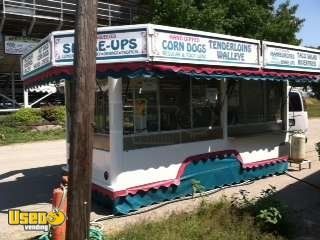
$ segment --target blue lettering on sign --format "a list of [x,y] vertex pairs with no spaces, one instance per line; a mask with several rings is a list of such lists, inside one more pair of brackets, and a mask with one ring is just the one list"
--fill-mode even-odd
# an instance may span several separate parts
[[187,51],[189,52],[204,53],[206,52],[206,49],[205,44],[195,44],[187,43]]
[[242,43],[230,42],[215,40],[209,40],[209,44],[211,49],[221,50],[228,51],[243,52],[248,53],[252,52],[252,49],[250,44]]
[[72,43],[73,44],[69,43],[67,43],[63,45],[63,53],[67,54],[75,52],[74,51],[74,44]]
[[170,41],[164,40],[162,43],[162,45],[163,49],[167,50],[180,51],[184,51],[184,44],[183,42],[175,41]]
[[225,41],[215,40],[209,40],[209,45],[211,49],[213,49],[217,50],[217,55],[218,59],[230,61],[238,61],[242,62],[245,61],[245,53],[251,53],[252,49],[251,44]]
[[109,46],[107,41],[100,40],[102,41],[98,41],[97,46],[97,51],[102,52],[106,51],[111,48],[114,51],[121,50],[125,50],[127,47],[132,50],[137,48],[138,44],[136,39],[124,39],[120,40],[111,40]]
[[130,49],[134,49],[137,48],[137,42],[136,41],[138,40],[134,39],[130,39],[129,42],[129,47]]
[[188,51],[186,52],[200,53],[204,53],[206,52],[206,48],[205,44],[201,44],[189,43],[185,44],[184,42],[178,41],[173,41],[163,40],[162,43],[162,48],[165,50],[175,51],[179,52]]
[[106,50],[105,41],[100,41],[99,43],[98,41],[97,51],[105,51]]
[[223,51],[217,51],[218,60],[219,59],[231,61],[245,61],[244,54],[244,53],[231,52]]
[[120,44],[119,40],[111,40],[111,49],[114,50],[118,50],[120,46]]
[[137,48],[137,44],[136,39],[123,39],[121,40],[111,40],[110,43],[112,45],[108,46],[107,47],[107,48],[111,47],[111,49],[115,51],[116,50],[125,50],[126,47],[129,47],[129,49],[133,49]]

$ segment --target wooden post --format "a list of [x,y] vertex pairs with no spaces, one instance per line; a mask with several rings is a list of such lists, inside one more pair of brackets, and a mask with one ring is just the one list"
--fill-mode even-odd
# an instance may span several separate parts
[[89,239],[89,227],[91,204],[92,159],[93,137],[94,110],[95,100],[96,72],[96,62],[97,14],[97,0],[78,0],[77,9],[77,16],[75,34],[75,56],[74,58],[75,72],[74,76],[70,83],[70,110],[71,114],[70,118],[71,122],[70,141],[69,176],[68,184],[67,237],[68,240],[82,240]]

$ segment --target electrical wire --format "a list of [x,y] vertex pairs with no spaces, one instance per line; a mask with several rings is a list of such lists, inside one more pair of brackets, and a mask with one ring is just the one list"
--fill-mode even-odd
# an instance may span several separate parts
[[286,172],[285,173],[286,175],[294,179],[304,183],[320,191],[320,186],[314,184],[304,180],[296,177]]

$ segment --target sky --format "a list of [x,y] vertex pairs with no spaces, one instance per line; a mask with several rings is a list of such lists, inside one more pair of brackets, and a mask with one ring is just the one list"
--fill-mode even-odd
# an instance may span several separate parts
[[[297,37],[303,40],[302,44],[301,45],[305,46],[309,46],[316,47],[320,46],[320,27],[319,29],[320,21],[320,0],[291,0],[291,4],[294,5],[298,3],[299,7],[296,14],[299,18],[304,18],[305,20],[303,27],[297,35]],[[277,7],[280,3],[286,1],[284,0],[278,0],[276,1],[276,5]]]

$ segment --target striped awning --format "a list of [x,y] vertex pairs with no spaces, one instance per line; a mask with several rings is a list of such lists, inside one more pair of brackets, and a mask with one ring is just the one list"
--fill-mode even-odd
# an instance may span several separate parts
[[[217,79],[219,80],[224,78],[242,80],[259,80],[282,81],[286,80],[298,82],[315,82],[320,80],[320,74],[318,73],[293,72],[276,70],[232,68],[232,67],[225,68],[221,67],[180,64],[148,63],[144,62],[137,63],[125,63],[103,64],[97,64],[97,77],[101,78],[110,77],[118,78],[123,77],[127,77],[131,79],[144,77],[149,78],[155,77],[160,78],[171,75],[183,75],[198,79]],[[70,67],[54,67],[40,74],[27,79],[24,81],[25,87],[30,88],[36,86],[44,85],[57,82],[61,80],[69,80],[73,78],[74,74],[74,68],[69,66]]]

